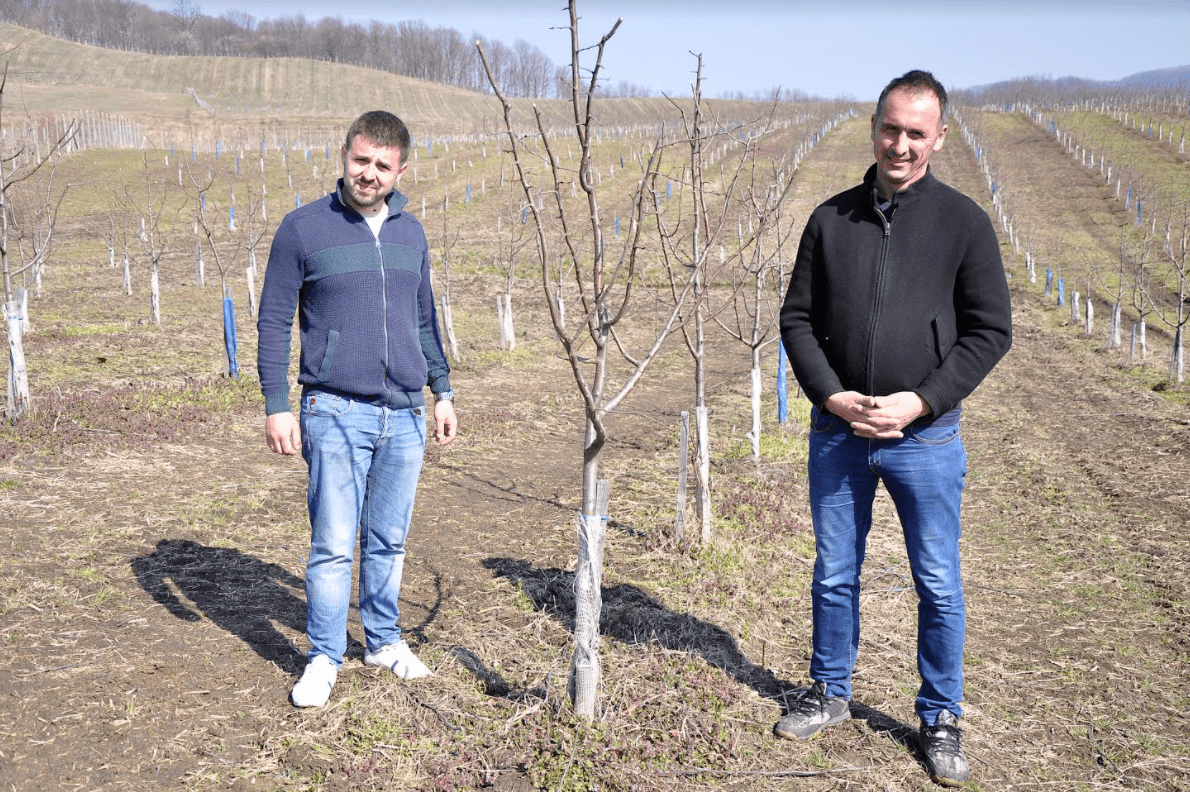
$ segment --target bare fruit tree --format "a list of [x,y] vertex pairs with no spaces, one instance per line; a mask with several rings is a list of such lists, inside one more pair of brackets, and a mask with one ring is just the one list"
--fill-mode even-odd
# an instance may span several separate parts
[[[1166,270],[1166,282],[1170,284],[1170,305],[1163,305],[1155,301],[1150,290],[1149,298],[1157,316],[1174,331],[1169,373],[1170,383],[1183,384],[1185,377],[1184,354],[1184,332],[1190,317],[1187,307],[1190,303],[1190,199],[1181,204],[1171,224],[1171,231],[1162,247],[1162,255]],[[1177,233],[1172,233],[1173,223],[1176,223]]]
[[[51,245],[60,207],[69,185],[57,191],[54,185],[60,155],[73,139],[78,126],[72,121],[66,129],[50,146],[44,157],[13,140],[13,152],[0,152],[0,273],[3,283],[3,307],[9,352],[9,368],[7,380],[7,415],[14,419],[27,409],[30,399],[27,370],[23,348],[23,336],[28,325],[27,282],[30,276],[39,284]],[[8,65],[6,60],[0,82],[0,127],[3,123],[4,92],[7,85]],[[14,282],[19,278],[24,282],[19,286]]]
[[[568,84],[579,157],[577,172],[564,169],[553,150],[540,113],[534,105],[534,131],[519,133],[512,120],[512,107],[493,72],[481,42],[476,44],[490,84],[503,109],[504,128],[509,140],[514,176],[522,191],[535,241],[536,263],[540,270],[546,307],[585,407],[583,462],[582,509],[577,521],[578,563],[576,570],[575,648],[569,688],[578,715],[593,718],[601,673],[598,655],[604,525],[599,500],[599,462],[608,437],[605,421],[639,382],[681,316],[693,286],[693,272],[680,290],[671,311],[649,330],[645,349],[637,356],[624,355],[624,365],[613,367],[609,355],[609,335],[626,327],[634,285],[642,265],[642,220],[657,173],[661,141],[654,146],[635,188],[628,216],[628,231],[617,254],[606,247],[601,203],[593,172],[592,149],[599,133],[593,110],[606,45],[621,24],[619,19],[594,47],[595,61],[588,70],[582,64],[576,0],[569,0],[571,55]],[[556,301],[557,277],[573,281],[582,311],[566,322]],[[567,202],[560,187],[576,177],[582,192],[577,201]],[[530,162],[542,163],[546,189],[533,185]],[[544,192],[549,199],[539,206],[534,198]],[[554,251],[554,239],[560,240],[563,256]]]
[[780,304],[787,278],[785,267],[785,251],[792,229],[792,223],[784,221],[782,181],[788,182],[779,170],[767,186],[753,179],[744,201],[749,222],[759,229],[768,230],[769,234],[757,233],[752,249],[739,248],[737,265],[731,270],[733,298],[724,309],[713,314],[713,318],[728,336],[749,347],[751,362],[751,389],[750,396],[752,417],[749,437],[754,460],[760,457],[762,376],[761,352],[768,345],[781,342],[777,329]]
[[[762,206],[754,201],[749,206],[743,194],[746,183],[756,176],[756,145],[769,130],[772,116],[757,125],[725,127],[706,107],[701,95],[702,55],[695,55],[697,62],[691,111],[673,102],[682,122],[682,133],[674,146],[684,146],[680,196],[690,193],[689,210],[682,198],[675,212],[662,211],[662,195],[654,190],[650,202],[659,209],[652,213],[670,285],[670,299],[675,306],[682,302],[687,282],[693,287],[689,308],[682,311],[681,333],[693,363],[695,432],[696,512],[700,525],[701,542],[710,541],[712,517],[706,363],[706,327],[708,319],[725,306],[711,304],[711,286],[731,263],[755,255],[759,236],[778,215],[774,212],[787,195],[791,180],[770,191]],[[722,151],[718,169],[713,171],[712,158]],[[737,279],[731,293],[734,298],[744,283]],[[745,235],[742,224],[747,215],[749,228]],[[728,162],[723,161],[729,151],[735,154]],[[730,254],[715,255],[730,246]],[[773,174],[775,184],[782,174]],[[758,357],[760,341],[754,351]]]

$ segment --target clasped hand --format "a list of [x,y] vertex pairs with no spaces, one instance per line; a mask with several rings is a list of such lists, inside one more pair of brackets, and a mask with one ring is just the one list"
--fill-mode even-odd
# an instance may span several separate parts
[[895,439],[903,437],[903,428],[916,419],[930,413],[930,407],[917,393],[910,391],[899,392],[884,396],[867,396],[854,391],[845,391],[834,394],[827,399],[825,405],[829,411],[847,421],[857,436],[873,439]]

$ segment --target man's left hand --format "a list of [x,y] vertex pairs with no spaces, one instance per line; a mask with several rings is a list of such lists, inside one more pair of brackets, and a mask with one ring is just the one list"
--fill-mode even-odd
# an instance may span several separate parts
[[434,406],[435,426],[435,436],[439,445],[448,445],[455,437],[458,430],[458,422],[453,403],[449,400],[436,401]]
[[903,437],[902,429],[913,421],[931,412],[929,405],[916,392],[906,391],[873,398],[870,406],[859,408],[865,418],[861,421],[853,422],[852,426],[857,436],[875,439],[897,439]]

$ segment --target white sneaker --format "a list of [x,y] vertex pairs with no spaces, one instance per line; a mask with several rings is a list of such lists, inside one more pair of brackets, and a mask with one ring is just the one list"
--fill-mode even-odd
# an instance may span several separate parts
[[432,672],[414,655],[406,642],[402,641],[383,647],[375,653],[366,653],[365,658],[365,664],[389,668],[397,677],[407,680],[430,676]]
[[301,708],[325,706],[336,680],[338,668],[330,658],[325,655],[316,655],[307,665],[301,678],[294,686],[291,692],[291,700],[294,706]]

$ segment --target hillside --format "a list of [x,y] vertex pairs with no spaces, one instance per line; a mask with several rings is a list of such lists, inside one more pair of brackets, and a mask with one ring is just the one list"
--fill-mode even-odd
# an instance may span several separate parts
[[[310,127],[338,128],[364,110],[379,107],[393,109],[422,135],[494,132],[500,127],[499,102],[492,96],[367,68],[298,58],[258,58],[167,56],[118,51],[74,43],[8,24],[0,24],[0,51],[7,53],[10,81],[5,93],[10,109],[14,103],[29,113],[101,112],[136,117],[153,126],[230,124],[239,127],[266,119],[292,119]],[[601,118],[605,126],[653,123],[673,117],[672,103],[662,98],[606,99]],[[563,100],[513,100],[518,117],[526,124],[531,123],[531,105],[538,105],[548,126],[566,124],[568,106]],[[727,118],[752,117],[764,111],[757,102],[714,101],[716,111]],[[214,111],[213,117],[195,100],[195,95]]]

